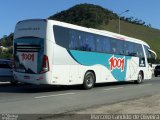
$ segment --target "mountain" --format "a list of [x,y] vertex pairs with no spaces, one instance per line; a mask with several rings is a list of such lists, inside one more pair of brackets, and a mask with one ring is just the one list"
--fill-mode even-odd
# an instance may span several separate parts
[[108,10],[97,5],[87,4],[80,4],[75,6],[74,6],[67,10],[63,11],[60,12],[56,14],[49,17],[49,19],[52,19],[65,22],[78,25],[82,26],[95,28],[100,25],[103,24],[107,25],[109,22],[109,20],[116,19],[118,19],[118,15],[117,14],[112,12],[113,11]]
[[[118,33],[119,24],[119,18],[118,14],[117,14],[112,11],[97,5],[89,4],[85,4],[79,4],[72,7],[66,10],[60,12],[51,16],[47,18],[49,19],[56,20],[65,22],[82,26],[99,29],[104,30],[112,31],[113,32]],[[136,18],[131,17],[129,18],[121,17],[121,34],[132,37],[140,39],[148,43],[151,47],[157,54],[159,59],[158,61],[160,64],[160,30],[152,28],[150,24],[148,25],[143,21]],[[12,45],[13,35],[12,33],[4,38],[0,42],[3,46],[8,46]]]
[[[56,20],[74,24],[87,27],[94,28],[102,30],[105,30],[113,32],[118,33],[119,25],[119,18],[118,14],[114,13],[114,12],[96,5],[90,4],[80,4],[70,8],[67,10],[62,11],[49,17],[48,19]],[[147,25],[146,26],[145,22],[136,18],[131,17],[129,18],[121,17],[121,34],[143,40],[144,41],[148,43],[151,47],[157,54],[159,59],[158,61],[160,62],[160,30],[156,29],[151,27],[151,24]]]

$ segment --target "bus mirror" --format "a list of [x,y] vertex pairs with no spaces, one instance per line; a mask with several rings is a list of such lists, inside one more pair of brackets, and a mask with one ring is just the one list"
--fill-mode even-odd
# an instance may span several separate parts
[[152,51],[154,50],[148,49],[149,53],[150,52],[152,59],[156,60],[157,59],[157,55],[156,52]]
[[152,63],[150,63],[149,64],[152,68]]

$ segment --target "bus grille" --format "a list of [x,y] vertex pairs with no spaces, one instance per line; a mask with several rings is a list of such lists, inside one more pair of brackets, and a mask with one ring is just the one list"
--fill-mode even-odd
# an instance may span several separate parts
[[39,52],[41,48],[40,45],[15,45],[15,50],[19,52]]

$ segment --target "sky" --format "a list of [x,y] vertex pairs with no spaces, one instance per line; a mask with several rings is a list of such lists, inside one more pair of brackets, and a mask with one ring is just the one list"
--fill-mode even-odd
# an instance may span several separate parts
[[151,24],[152,28],[160,29],[160,14],[159,16],[160,10],[160,0],[0,0],[0,37],[1,39],[4,35],[8,35],[12,32],[14,32],[14,29],[17,22],[23,20],[27,19],[42,18],[42,19],[47,18],[52,15],[63,10],[65,10],[77,4],[86,3],[88,3],[103,6],[101,7],[106,8],[118,14],[121,13],[126,10],[129,10],[129,12],[123,14],[122,16],[128,17],[132,17],[140,19],[146,22],[146,24]]

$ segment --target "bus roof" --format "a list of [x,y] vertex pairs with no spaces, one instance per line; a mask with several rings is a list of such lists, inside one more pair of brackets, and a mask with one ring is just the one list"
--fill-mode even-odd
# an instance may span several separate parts
[[134,38],[126,36],[121,34],[116,34],[118,33],[111,32],[104,30],[99,30],[97,29],[84,27],[72,24],[59,21],[46,19],[26,19],[28,20],[23,20],[18,22],[17,24],[18,24],[22,22],[28,22],[35,21],[33,22],[39,21],[39,22],[41,21],[46,22],[50,25],[48,26],[58,25],[64,27],[73,29],[82,31],[91,33],[96,34],[97,34],[101,35],[106,36],[117,39],[122,40],[128,41],[136,43],[143,44],[149,47],[149,45],[145,42],[139,39]]
[[123,40],[137,43],[142,44],[143,44],[149,47],[149,45],[145,42],[139,39],[134,38],[119,34],[103,30],[101,30],[90,28],[80,26],[68,23],[58,21],[54,20],[48,20],[49,24],[54,25],[58,25],[64,27],[70,28],[82,31],[92,33],[106,36],[121,40]]
[[25,19],[27,20],[22,20],[17,23],[18,24],[22,22],[26,22],[35,21],[42,21],[46,22],[48,20],[46,19]]

